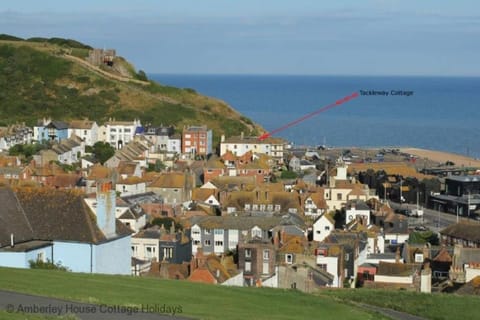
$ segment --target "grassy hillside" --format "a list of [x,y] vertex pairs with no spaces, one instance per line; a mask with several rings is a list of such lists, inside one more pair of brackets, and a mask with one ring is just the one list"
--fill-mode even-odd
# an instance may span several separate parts
[[85,58],[91,48],[74,40],[54,38],[50,39],[36,38],[25,40],[5,35],[0,35],[0,119],[0,125],[21,121],[31,125],[38,119],[47,116],[57,119],[89,118],[102,122],[110,118],[121,120],[130,120],[136,117],[141,119],[143,123],[175,125],[180,129],[185,125],[206,124],[215,131],[217,142],[221,133],[232,135],[243,131],[247,134],[258,134],[262,129],[220,100],[200,95],[191,89],[183,89],[166,86],[150,81],[144,82],[144,74],[136,71],[134,67],[120,56],[115,59],[113,67],[104,66],[94,67],[85,62]]
[[185,281],[161,280],[154,278],[136,278],[125,276],[114,276],[79,274],[47,270],[28,270],[0,268],[0,289],[54,297],[77,301],[100,304],[133,306],[165,304],[176,307],[181,307],[181,316],[187,316],[204,319],[307,319],[317,316],[324,320],[333,319],[350,319],[354,320],[371,319],[383,319],[379,315],[366,312],[360,309],[336,302],[330,298],[304,294],[289,290],[279,290],[263,288],[237,288],[191,283]]
[[480,303],[480,297],[467,295],[445,294],[426,294],[403,291],[391,291],[368,289],[357,289],[353,290],[336,290],[322,291],[321,296],[334,298],[338,301],[342,301],[348,303],[353,301],[359,303],[369,304],[404,312],[415,315],[434,320],[467,319],[480,319],[480,315],[478,307]]

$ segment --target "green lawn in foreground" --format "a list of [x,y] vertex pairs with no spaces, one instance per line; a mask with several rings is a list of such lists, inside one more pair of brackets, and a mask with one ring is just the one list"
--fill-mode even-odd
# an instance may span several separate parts
[[54,320],[77,320],[78,318],[72,315],[60,317],[48,316],[44,316],[32,314],[16,313],[9,313],[3,310],[0,310],[0,320]]
[[205,319],[306,319],[314,317],[323,319],[350,319],[354,320],[371,319],[381,319],[380,315],[367,312],[343,303],[335,302],[333,298],[304,294],[295,291],[263,288],[239,288],[199,284],[182,281],[174,281],[160,280],[153,278],[137,278],[126,276],[112,276],[71,273],[51,270],[37,270],[0,268],[0,289],[15,291],[91,303],[116,305],[139,306],[143,304],[181,307],[182,313],[177,315]]
[[467,319],[471,320],[480,319],[480,297],[466,295],[444,294],[437,293],[433,294],[427,294],[403,291],[393,291],[369,289],[355,289],[351,290],[326,290],[321,292],[321,296],[333,297],[347,302],[352,301],[369,304],[404,312],[434,320]]

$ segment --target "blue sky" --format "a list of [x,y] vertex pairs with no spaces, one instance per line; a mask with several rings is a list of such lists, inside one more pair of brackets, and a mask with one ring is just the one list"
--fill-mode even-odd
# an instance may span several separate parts
[[480,48],[480,1],[425,0],[368,0],[336,1],[302,0],[291,1],[279,0],[174,0],[170,1],[156,0],[93,0],[75,1],[1,0],[0,5],[0,32],[26,38],[35,36],[72,38],[96,47],[114,48],[137,67],[149,73],[218,74],[307,74],[352,75],[405,75],[480,76],[479,52]]

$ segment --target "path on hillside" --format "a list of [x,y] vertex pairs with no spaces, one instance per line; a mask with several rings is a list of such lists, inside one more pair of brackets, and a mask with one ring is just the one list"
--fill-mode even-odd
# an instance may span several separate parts
[[376,306],[362,303],[352,302],[352,303],[360,308],[369,310],[374,311],[381,314],[394,320],[426,320],[426,318],[421,317],[402,312],[391,309]]
[[119,81],[126,82],[132,82],[143,85],[150,85],[149,81],[144,81],[127,77],[117,75],[107,72],[96,66],[95,66],[84,60],[75,56],[65,54],[64,57],[70,60],[76,61],[86,67],[86,68],[101,74],[105,76]]
[[[190,318],[180,317],[176,313],[174,317],[171,312],[162,314],[158,313],[145,313],[140,310],[136,310],[128,309],[124,306],[114,306],[100,305],[81,303],[58,299],[32,295],[0,290],[0,308],[10,313],[20,313],[22,312],[36,314],[42,314],[48,316],[64,316],[67,314],[74,314],[78,319],[85,320],[122,320],[126,319],[152,320],[177,319],[188,319]],[[157,305],[149,305],[148,309],[155,309],[159,310],[168,306],[159,301]],[[77,312],[67,312],[72,310]]]
[[63,57],[70,60],[77,62],[90,71],[95,72],[102,76],[112,79],[120,81],[126,85],[130,90],[135,91],[141,91],[142,94],[148,96],[152,99],[173,104],[178,104],[178,101],[169,97],[156,95],[142,89],[138,87],[131,85],[131,83],[135,83],[147,86],[151,83],[147,81],[143,81],[113,74],[103,70],[100,68],[91,64],[83,59],[70,55],[65,54]]

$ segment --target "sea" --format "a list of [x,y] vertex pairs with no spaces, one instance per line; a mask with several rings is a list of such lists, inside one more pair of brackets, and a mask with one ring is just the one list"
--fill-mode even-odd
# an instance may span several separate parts
[[[195,75],[149,74],[150,78],[162,84],[193,89],[202,94],[221,99],[238,111],[264,127],[268,132],[275,132],[274,136],[282,137],[298,146],[361,147],[413,147],[445,151],[480,158],[480,78],[474,77],[341,76],[259,75]],[[358,92],[357,97],[332,107],[334,102]]]

